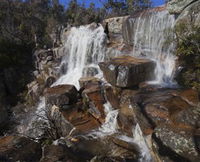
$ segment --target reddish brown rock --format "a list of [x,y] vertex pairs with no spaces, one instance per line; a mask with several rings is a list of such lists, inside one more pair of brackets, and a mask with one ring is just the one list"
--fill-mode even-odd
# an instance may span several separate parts
[[84,101],[87,105],[89,107],[88,112],[91,114],[97,119],[101,122],[103,123],[105,118],[104,108],[104,104],[106,103],[103,93],[103,90],[101,86],[95,85],[93,86],[92,86],[88,88],[84,89],[83,93],[82,91],[82,96]]
[[9,162],[24,161],[39,161],[42,155],[42,151],[41,146],[39,143],[34,142],[34,141],[24,137],[14,136],[7,136],[0,138],[0,161],[4,162],[9,161]]
[[74,109],[69,112],[70,111],[63,111],[62,113],[66,120],[70,122],[74,127],[76,129],[74,133],[86,133],[92,130],[92,129],[96,129],[96,128],[100,127],[101,123],[95,118],[90,114],[85,111],[77,109]]
[[101,84],[101,83],[100,79],[93,77],[83,77],[79,79],[80,87],[83,88],[89,88],[91,86],[97,85],[97,86]]
[[132,133],[133,126],[137,124],[137,123],[134,110],[127,105],[124,105],[120,107],[119,113],[117,118],[118,124],[118,125],[123,132],[130,136],[132,136],[133,132]]
[[115,88],[111,86],[105,86],[104,89],[104,93],[106,94],[104,94],[107,101],[111,104],[114,109],[119,109],[120,101],[120,96],[116,89],[117,88]]
[[139,104],[143,113],[147,118],[153,127],[154,127],[162,123],[178,123],[187,124],[191,126],[195,126],[195,122],[199,115],[195,105],[196,105],[198,101],[198,97],[197,93],[192,90],[166,90],[162,89],[162,91],[151,91],[139,93],[134,97],[133,98],[133,102],[131,103],[135,103]]
[[142,82],[147,81],[153,79],[154,73],[155,64],[153,61],[146,59],[140,59],[129,56],[120,56],[122,57],[117,57],[108,62],[102,62],[98,64],[103,72],[105,78],[108,82],[114,86],[126,88],[124,87],[132,87],[137,86]]

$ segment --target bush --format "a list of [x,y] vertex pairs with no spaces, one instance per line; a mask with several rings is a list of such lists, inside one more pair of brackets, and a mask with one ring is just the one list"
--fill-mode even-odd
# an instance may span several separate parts
[[175,30],[176,30],[176,40],[177,44],[176,55],[178,56],[180,65],[184,68],[182,70],[180,73],[177,78],[178,82],[182,85],[188,87],[192,87],[198,89],[200,92],[200,33],[200,27],[199,27],[192,25],[186,25],[182,23],[177,26]]

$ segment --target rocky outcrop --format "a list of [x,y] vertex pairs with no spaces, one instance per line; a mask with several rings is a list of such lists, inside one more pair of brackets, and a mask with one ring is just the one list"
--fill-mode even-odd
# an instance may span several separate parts
[[7,136],[0,138],[0,161],[16,162],[17,161],[39,161],[42,155],[42,151],[41,146],[40,144],[33,141],[29,139],[24,137],[14,136]]
[[200,26],[200,1],[197,1],[191,4],[182,11],[178,17],[175,23],[176,23],[176,26],[183,25],[183,24],[187,26],[189,30],[190,28],[191,30],[191,26],[193,25],[198,26]]
[[155,130],[155,135],[161,143],[163,145],[169,149],[184,158],[181,160],[190,161],[188,160],[193,161],[195,162],[200,160],[200,157],[198,152],[196,148],[196,145],[193,139],[194,133],[193,135],[193,130],[189,128],[179,127],[175,127],[172,125],[159,125]]
[[104,107],[105,101],[106,103],[104,96],[102,92],[102,89],[100,85],[93,85],[88,88],[84,89],[82,93],[83,100],[87,102],[89,108],[88,111],[90,113],[97,119],[103,123],[103,122],[105,118]]
[[153,79],[154,73],[155,64],[153,61],[146,59],[141,59],[135,58],[128,56],[120,56],[122,57],[117,57],[110,60],[112,61],[99,63],[99,65],[101,69],[103,72],[104,76],[108,82],[114,86],[126,88],[131,87],[137,86],[142,82],[148,81],[152,79]]
[[104,20],[103,24],[106,24],[107,22],[108,26],[109,33],[118,34],[122,34],[122,27],[123,23],[128,17],[129,16],[125,16],[121,17],[117,17],[106,19]]
[[59,72],[57,68],[59,64],[61,61],[61,53],[63,52],[57,52],[61,49],[59,48],[56,48],[52,49],[47,49],[49,50],[44,49],[36,50],[34,53],[35,71],[33,71],[34,81],[33,81],[27,85],[28,91],[27,95],[26,100],[29,105],[33,105],[38,101],[40,96],[43,95],[45,88],[48,88],[55,82],[59,75]]
[[194,2],[198,0],[171,0],[167,5],[167,7],[168,11],[172,14],[179,14],[188,6]]

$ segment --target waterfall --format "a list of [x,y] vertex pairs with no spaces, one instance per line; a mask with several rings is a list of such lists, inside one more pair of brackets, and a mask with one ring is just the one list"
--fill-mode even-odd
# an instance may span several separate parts
[[103,28],[100,24],[98,27],[94,27],[94,24],[93,24],[85,26],[81,26],[77,28],[74,27],[70,30],[66,40],[64,43],[64,51],[63,49],[64,55],[61,65],[60,64],[60,69],[65,69],[65,72],[58,80],[54,85],[65,84],[72,84],[79,88],[79,84],[78,80],[83,76],[93,76],[99,73],[100,71],[98,67],[98,62],[104,61],[105,54],[105,50],[104,45],[106,42],[106,36]]
[[26,118],[22,120],[20,125],[17,127],[17,131],[18,133],[35,139],[39,139],[44,133],[44,128],[48,126],[48,121],[46,117],[45,108],[45,98],[43,97],[41,97],[36,110],[34,111],[36,112],[29,113],[26,117]]
[[118,125],[117,122],[118,110],[114,110],[109,102],[108,102],[104,104],[104,111],[106,115],[105,123],[101,125],[101,127],[97,130],[95,130],[91,132],[87,135],[88,137],[97,138],[107,136],[113,134],[117,132]]
[[140,151],[140,156],[138,160],[140,162],[150,162],[155,161],[152,158],[150,151],[150,149],[146,141],[145,137],[144,137],[140,127],[138,123],[135,127],[135,129],[134,127],[132,131],[133,133],[133,137],[129,137],[124,135],[118,136],[118,138],[129,143],[132,143],[137,145]]
[[[125,30],[132,30],[125,33],[125,37],[129,37],[130,42],[132,42],[133,48],[133,56],[146,58],[154,60],[156,63],[155,76],[155,80],[150,83],[157,84],[162,86],[167,87],[175,86],[176,84],[173,79],[174,78],[175,64],[176,57],[173,54],[175,47],[174,43],[172,41],[173,34],[172,30],[174,26],[175,20],[174,15],[170,15],[167,10],[163,7],[159,7],[157,8],[148,10],[139,14],[139,16],[129,18],[127,21],[127,26]],[[127,34],[131,34],[131,38]],[[129,29],[128,28],[129,25]]]

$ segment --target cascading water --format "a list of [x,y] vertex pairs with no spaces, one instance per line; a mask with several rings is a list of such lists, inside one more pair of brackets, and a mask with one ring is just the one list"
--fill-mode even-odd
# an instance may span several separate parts
[[[159,11],[151,10],[142,13],[137,17],[128,19],[132,31],[133,49],[133,56],[140,57],[145,57],[154,60],[157,65],[155,73],[156,77],[154,83],[164,86],[170,86],[175,85],[173,78],[176,57],[172,55],[174,48],[174,43],[166,43],[167,38],[171,35],[170,29],[172,29],[174,24],[174,17],[168,14],[166,10]],[[63,58],[59,68],[61,76],[52,86],[63,84],[74,84],[79,90],[79,84],[78,80],[83,76],[93,76],[101,73],[98,67],[98,63],[106,60],[106,50],[105,46],[106,42],[106,36],[102,26],[94,27],[94,23],[93,25],[83,26],[77,28],[73,27],[69,32],[62,48]],[[110,104],[108,103],[104,105],[106,116],[106,122],[97,130],[92,131],[88,136],[95,138],[103,137],[117,132],[117,122],[118,110],[113,110]],[[128,142],[137,144],[141,152],[140,162],[144,161],[151,162],[152,158],[148,147],[138,124],[133,131],[133,138],[125,136],[120,136],[119,138]],[[38,117],[33,117],[27,128],[19,127],[19,132],[28,132],[33,134],[37,137],[42,135],[42,131],[31,129],[32,125],[36,125],[35,120],[40,120],[43,124],[41,116],[46,115],[40,110],[45,109],[45,99],[43,98],[40,103],[35,114]],[[63,68],[64,72],[62,73]]]
[[145,57],[154,60],[156,63],[155,75],[156,79],[150,83],[157,84],[162,86],[167,87],[175,86],[174,78],[175,64],[176,57],[173,54],[175,47],[174,43],[170,40],[173,36],[172,30],[174,26],[175,20],[174,15],[170,15],[164,7],[160,7],[160,8],[148,10],[144,12],[140,13],[140,15],[134,18],[129,18],[128,23],[131,27],[132,32],[131,36],[131,40],[133,43],[133,56],[140,57]]
[[117,122],[118,110],[114,110],[109,102],[108,102],[104,104],[104,109],[106,116],[105,123],[103,124],[102,125],[98,130],[95,130],[88,134],[88,136],[91,136],[93,138],[97,138],[102,137],[113,134],[117,132],[118,125]]
[[140,153],[139,162],[152,162],[153,160],[151,155],[150,150],[147,143],[145,138],[144,137],[140,127],[138,123],[132,131],[133,133],[133,138],[123,135],[118,137],[120,139],[127,142],[132,143],[137,145],[140,151]]
[[64,49],[64,53],[65,57],[63,59],[60,67],[66,66],[65,67],[66,71],[64,75],[62,75],[54,85],[65,84],[72,84],[79,88],[79,85],[78,80],[83,76],[88,76],[97,74],[100,72],[98,66],[98,62],[104,61],[105,54],[105,50],[104,45],[106,41],[106,35],[105,35],[103,27],[101,25],[93,30],[91,25],[87,25],[89,26],[82,26],[78,28],[73,27],[69,32],[69,34],[66,41],[65,40]]

